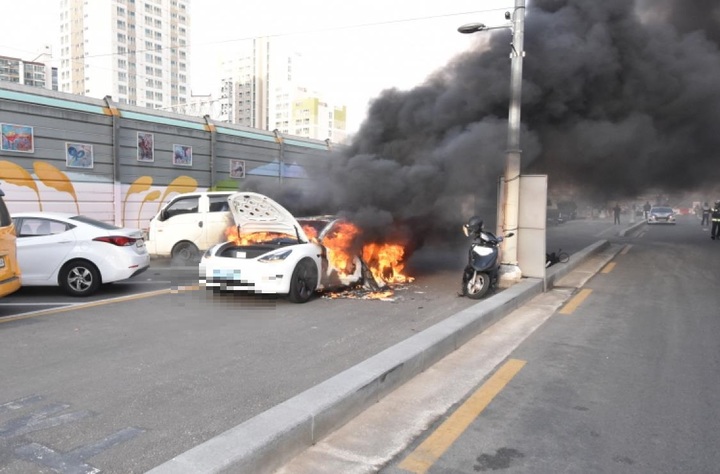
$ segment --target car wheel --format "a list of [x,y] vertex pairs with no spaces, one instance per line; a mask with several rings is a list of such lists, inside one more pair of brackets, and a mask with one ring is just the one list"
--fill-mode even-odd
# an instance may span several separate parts
[[290,301],[296,303],[303,303],[309,300],[317,287],[318,279],[318,272],[315,263],[309,258],[304,258],[296,265],[291,278],[290,287],[290,291],[288,296]]
[[99,271],[95,265],[88,261],[82,260],[76,260],[66,263],[60,270],[58,279],[61,287],[66,293],[72,296],[88,296],[94,293],[101,285],[101,277]]
[[490,285],[490,279],[488,275],[481,272],[473,271],[472,276],[463,284],[463,291],[464,295],[472,299],[480,299],[488,292]]
[[197,247],[193,243],[189,242],[178,242],[173,248],[171,254],[172,259],[177,262],[183,264],[196,263],[199,259],[199,251]]

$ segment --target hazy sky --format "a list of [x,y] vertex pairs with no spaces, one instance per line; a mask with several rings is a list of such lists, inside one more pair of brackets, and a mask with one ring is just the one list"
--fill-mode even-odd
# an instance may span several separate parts
[[[191,86],[194,93],[214,92],[218,54],[234,47],[242,40],[260,36],[280,36],[293,44],[313,71],[316,84],[331,100],[348,106],[348,127],[351,132],[357,128],[365,115],[367,105],[381,90],[392,87],[407,89],[421,83],[428,74],[444,65],[451,56],[470,47],[478,35],[461,35],[456,28],[465,23],[479,21],[489,24],[502,24],[504,11],[512,7],[514,0],[455,0],[451,2],[439,2],[427,0],[301,0],[238,1],[234,0],[193,0],[190,5],[191,23]],[[18,4],[27,14],[22,14],[22,21],[12,14],[0,15],[0,54],[33,60],[44,44],[53,44],[55,53],[59,50],[57,38],[58,30],[59,0],[25,0]]]

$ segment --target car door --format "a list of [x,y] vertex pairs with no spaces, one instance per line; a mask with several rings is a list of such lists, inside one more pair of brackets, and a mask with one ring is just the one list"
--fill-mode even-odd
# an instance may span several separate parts
[[172,200],[161,212],[157,218],[157,222],[152,222],[150,240],[155,241],[155,252],[160,255],[169,255],[173,247],[177,242],[186,240],[198,245],[201,241],[203,230],[203,220],[200,211],[200,195],[192,195],[186,196],[182,195]]
[[24,217],[15,221],[18,226],[17,247],[18,260],[22,274],[22,283],[30,285],[53,285],[58,284],[53,277],[68,255],[75,246],[76,240],[70,224],[52,219],[33,217]]
[[204,217],[204,232],[202,245],[198,247],[204,251],[216,244],[227,240],[226,231],[229,228],[234,227],[234,222],[229,208],[228,199],[231,193],[225,194],[211,194],[207,195],[208,203],[208,210]]

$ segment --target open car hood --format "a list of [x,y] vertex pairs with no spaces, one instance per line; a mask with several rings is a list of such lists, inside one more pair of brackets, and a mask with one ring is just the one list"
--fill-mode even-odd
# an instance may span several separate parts
[[274,232],[287,234],[294,237],[298,236],[304,243],[309,240],[301,226],[291,213],[282,206],[267,196],[251,192],[237,192],[228,197],[229,206],[236,224],[239,228],[240,233],[245,234],[257,232]]

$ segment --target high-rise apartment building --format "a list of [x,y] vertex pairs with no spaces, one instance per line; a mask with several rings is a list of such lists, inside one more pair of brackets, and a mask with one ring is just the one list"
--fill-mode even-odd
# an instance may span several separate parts
[[313,79],[300,54],[290,49],[280,39],[257,38],[248,42],[223,59],[221,67],[220,115],[214,118],[249,127],[278,131],[284,134],[323,140],[329,139],[334,142],[343,142],[346,137],[346,106],[334,106],[321,98],[321,94],[307,87]]
[[60,48],[59,87],[61,91],[101,98],[109,95],[118,102],[154,108],[169,107],[187,102],[190,95],[189,78],[189,53],[188,49],[190,24],[189,9],[190,0],[60,0]]
[[58,90],[57,73],[57,69],[52,67],[48,64],[42,62],[30,61],[4,56],[0,56],[0,81],[10,82],[54,90]]

